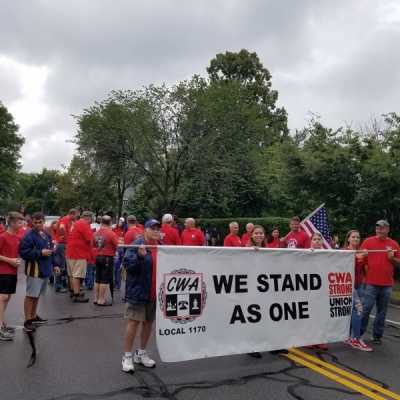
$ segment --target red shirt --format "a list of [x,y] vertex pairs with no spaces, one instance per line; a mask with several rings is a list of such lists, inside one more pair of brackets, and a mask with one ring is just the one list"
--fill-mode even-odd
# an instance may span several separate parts
[[286,247],[289,248],[309,249],[311,246],[310,242],[310,238],[306,232],[300,230],[300,231],[296,233],[292,232],[289,233],[285,239]]
[[142,229],[135,227],[130,229],[125,233],[124,238],[124,244],[130,245],[130,244],[136,240],[137,240],[144,236],[144,232]]
[[21,227],[16,233],[17,236],[22,240],[24,235],[30,230],[33,229],[26,225],[23,226],[21,226]]
[[[150,301],[156,300],[156,286],[157,266],[157,249],[153,248],[149,248],[150,253],[151,251],[153,263],[152,275],[151,284]],[[154,243],[148,242],[146,239],[145,244],[151,246],[158,246],[158,242]]]
[[90,256],[87,260],[87,265],[91,265],[95,264],[95,260],[97,255],[97,250],[93,248],[91,250]]
[[110,230],[106,228],[101,228],[93,234],[92,246],[96,248],[97,252],[97,255],[109,256],[114,257],[119,244],[119,240],[116,234]]
[[246,246],[250,238],[250,233],[249,235],[246,231],[246,233],[242,235],[242,245],[245,246]]
[[142,224],[138,223],[137,222],[137,227],[143,231],[144,231],[144,226]]
[[4,224],[0,224],[0,234],[5,232],[6,231],[3,225]]
[[281,242],[280,238],[278,238],[274,239],[271,243],[268,243],[266,240],[265,243],[268,248],[279,248],[283,246],[281,246]]
[[78,220],[73,224],[72,229],[69,235],[68,242],[66,248],[66,257],[72,259],[89,259],[92,249],[91,242],[93,237],[93,233],[91,227],[83,220]]
[[[360,259],[356,256],[355,257],[355,274],[354,285],[360,285],[362,282],[362,275],[364,268],[364,264],[366,264],[367,260],[365,257]],[[346,250],[353,250],[349,247],[347,247],[343,249]]]
[[124,233],[124,229],[121,227],[116,227],[112,228],[112,231],[115,232],[118,237],[123,237],[125,232]]
[[196,228],[192,229],[193,230],[184,229],[181,236],[182,245],[189,246],[201,246],[205,244],[205,238],[203,232]]
[[[71,228],[71,223],[68,217],[66,216],[65,216],[61,218],[57,224],[56,231],[56,239],[57,243],[62,243],[66,244],[67,243]],[[66,235],[65,239],[62,239],[61,237],[60,226],[62,223],[65,227]]]
[[224,240],[223,246],[226,247],[242,247],[242,242],[239,236],[235,235],[234,236],[231,232]]
[[[367,284],[383,286],[393,286],[393,274],[394,268],[386,252],[384,253],[368,253],[367,260],[368,269],[366,275],[365,281]],[[398,243],[391,239],[381,240],[375,236],[366,239],[361,245],[361,249],[374,250],[383,250],[387,251],[389,246],[393,250],[397,250],[394,256],[400,259],[400,249]]]
[[181,240],[180,240],[178,231],[169,225],[167,224],[163,224],[160,230],[160,240],[166,245],[181,245]]
[[[18,258],[20,242],[21,242],[21,238],[17,235],[10,234],[9,232],[4,232],[0,237],[0,255],[4,257],[11,258]],[[0,261],[0,274],[6,274],[17,275],[18,269],[3,261]]]

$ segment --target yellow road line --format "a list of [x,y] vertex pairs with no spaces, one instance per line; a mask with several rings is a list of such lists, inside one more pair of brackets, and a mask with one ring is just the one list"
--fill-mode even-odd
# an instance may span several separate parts
[[323,369],[322,367],[319,367],[303,359],[298,357],[291,354],[285,354],[286,357],[315,371],[335,381],[336,382],[348,387],[367,396],[368,397],[377,400],[386,400],[386,398],[380,396],[360,386],[341,377]]
[[397,400],[400,400],[400,395],[390,391],[376,384],[369,381],[330,364],[310,355],[299,350],[294,348],[289,348],[290,352],[294,353],[317,364],[322,368],[329,369],[346,377],[361,384],[390,397]]

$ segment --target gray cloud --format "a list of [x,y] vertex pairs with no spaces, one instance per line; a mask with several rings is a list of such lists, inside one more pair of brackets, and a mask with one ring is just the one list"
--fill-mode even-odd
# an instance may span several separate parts
[[[394,111],[399,102],[398,90],[400,78],[398,70],[399,53],[395,50],[400,34],[393,17],[395,12],[390,1],[380,4],[372,0],[357,2],[323,2],[293,0],[284,2],[255,0],[250,2],[204,0],[200,2],[189,2],[185,0],[169,0],[125,1],[97,0],[95,4],[77,0],[51,2],[25,0],[17,3],[7,2],[3,6],[3,15],[8,15],[0,27],[0,54],[29,66],[46,66],[49,71],[41,101],[49,108],[44,121],[20,130],[27,140],[23,150],[23,170],[39,170],[43,167],[56,168],[69,162],[74,147],[64,141],[74,136],[77,127],[70,114],[78,114],[95,102],[105,99],[110,91],[116,89],[138,89],[151,83],[172,85],[195,74],[206,76],[205,68],[217,53],[246,49],[256,51],[264,65],[273,75],[273,88],[279,91],[279,105],[287,108],[291,130],[305,126],[304,118],[309,110],[320,113],[324,123],[334,128],[343,125],[343,121],[359,120],[373,113]],[[13,104],[21,95],[21,86],[11,83],[14,76],[0,76],[1,100]]]

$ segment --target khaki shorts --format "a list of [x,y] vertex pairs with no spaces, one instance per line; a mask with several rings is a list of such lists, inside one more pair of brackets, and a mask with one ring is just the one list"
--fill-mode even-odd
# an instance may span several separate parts
[[73,277],[76,278],[84,278],[86,277],[86,273],[87,263],[86,259],[72,259],[66,258],[67,267],[68,273],[68,275]]
[[141,322],[146,321],[154,321],[156,318],[156,300],[143,304],[134,304],[127,301],[125,304],[124,317],[133,320]]

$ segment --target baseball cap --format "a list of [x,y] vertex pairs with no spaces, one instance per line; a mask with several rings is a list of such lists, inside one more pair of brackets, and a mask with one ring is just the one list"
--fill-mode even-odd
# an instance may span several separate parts
[[378,225],[382,227],[388,227],[389,229],[389,223],[385,220],[380,220],[378,221],[377,221],[375,225]]
[[153,226],[155,225],[159,225],[161,228],[161,226],[160,222],[154,219],[150,219],[152,220],[148,220],[145,224],[144,228],[148,228]]
[[123,222],[125,222],[125,219],[122,217],[120,217],[119,220]]
[[162,219],[163,219],[163,221],[167,222],[171,222],[173,219],[172,215],[170,214],[165,214]]
[[127,217],[127,221],[136,221],[136,217],[134,215],[130,215]]
[[85,211],[81,214],[81,218],[85,218],[88,217],[92,218],[92,213],[89,211]]

